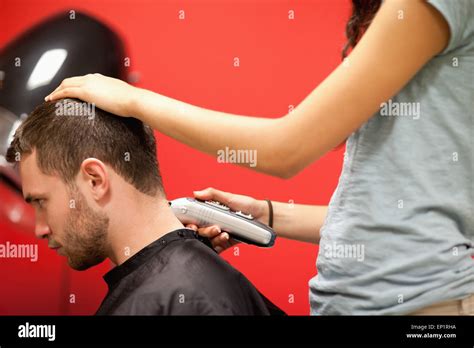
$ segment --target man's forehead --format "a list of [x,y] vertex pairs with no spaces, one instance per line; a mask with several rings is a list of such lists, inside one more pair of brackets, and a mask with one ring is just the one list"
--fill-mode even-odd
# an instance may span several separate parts
[[52,175],[48,175],[43,173],[38,166],[36,160],[36,154],[34,150],[33,152],[22,157],[19,165],[20,175],[22,183],[22,188],[25,199],[29,196],[34,197],[44,195],[46,190],[58,181],[60,181],[59,177]]
[[37,179],[40,176],[44,175],[40,170],[37,164],[36,159],[36,152],[34,151],[29,154],[23,154],[19,163],[19,169],[22,180],[22,182],[33,180]]

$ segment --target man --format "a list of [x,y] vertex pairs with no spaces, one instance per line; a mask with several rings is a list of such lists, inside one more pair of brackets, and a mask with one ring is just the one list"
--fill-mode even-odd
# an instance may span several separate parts
[[65,99],[55,102],[46,102],[36,108],[17,130],[7,153],[7,161],[19,163],[24,199],[35,207],[36,215],[35,235],[48,240],[49,247],[66,257],[70,266],[77,270],[85,270],[109,258],[116,266],[104,276],[109,289],[96,315],[129,314],[152,315],[258,315],[279,314],[283,313],[260,294],[245,277],[217,255],[213,250],[197,239],[193,231],[184,227],[171,211],[163,188],[156,155],[156,143],[151,129],[136,119],[117,117],[78,100]]

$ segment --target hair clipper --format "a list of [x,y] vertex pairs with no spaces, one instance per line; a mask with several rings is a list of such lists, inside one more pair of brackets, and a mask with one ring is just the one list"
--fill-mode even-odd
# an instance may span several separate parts
[[234,239],[248,244],[252,244],[261,247],[270,247],[274,245],[276,235],[272,228],[255,220],[251,215],[242,213],[241,211],[233,211],[228,207],[217,201],[204,201],[193,198],[186,197],[175,199],[169,203],[174,213],[183,224],[194,224],[200,227],[215,225],[219,226],[221,230],[227,232]]

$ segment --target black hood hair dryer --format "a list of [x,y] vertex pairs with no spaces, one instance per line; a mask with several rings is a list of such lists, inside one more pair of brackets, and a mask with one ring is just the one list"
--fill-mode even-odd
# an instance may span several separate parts
[[[21,182],[17,169],[5,160],[6,151],[13,137],[15,131],[23,119],[38,105],[44,101],[44,97],[54,90],[64,78],[92,73],[97,73],[126,80],[125,53],[124,45],[118,35],[101,22],[83,13],[72,11],[65,11],[39,23],[25,32],[0,50],[0,209],[0,218],[9,217],[11,208],[12,197],[7,197],[11,194],[16,195],[21,191]],[[22,220],[17,215],[12,223]]]

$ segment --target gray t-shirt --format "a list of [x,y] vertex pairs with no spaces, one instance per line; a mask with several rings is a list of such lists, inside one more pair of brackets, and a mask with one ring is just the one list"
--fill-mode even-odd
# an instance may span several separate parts
[[474,293],[474,188],[473,180],[474,160],[474,0],[430,0],[431,4],[442,14],[449,24],[451,34],[448,46],[442,53],[435,57],[395,96],[381,106],[380,111],[348,138],[343,168],[338,186],[331,199],[327,218],[321,230],[320,249],[317,262],[318,274],[309,282],[311,314],[344,314],[367,315],[405,314],[442,301],[464,298]]

